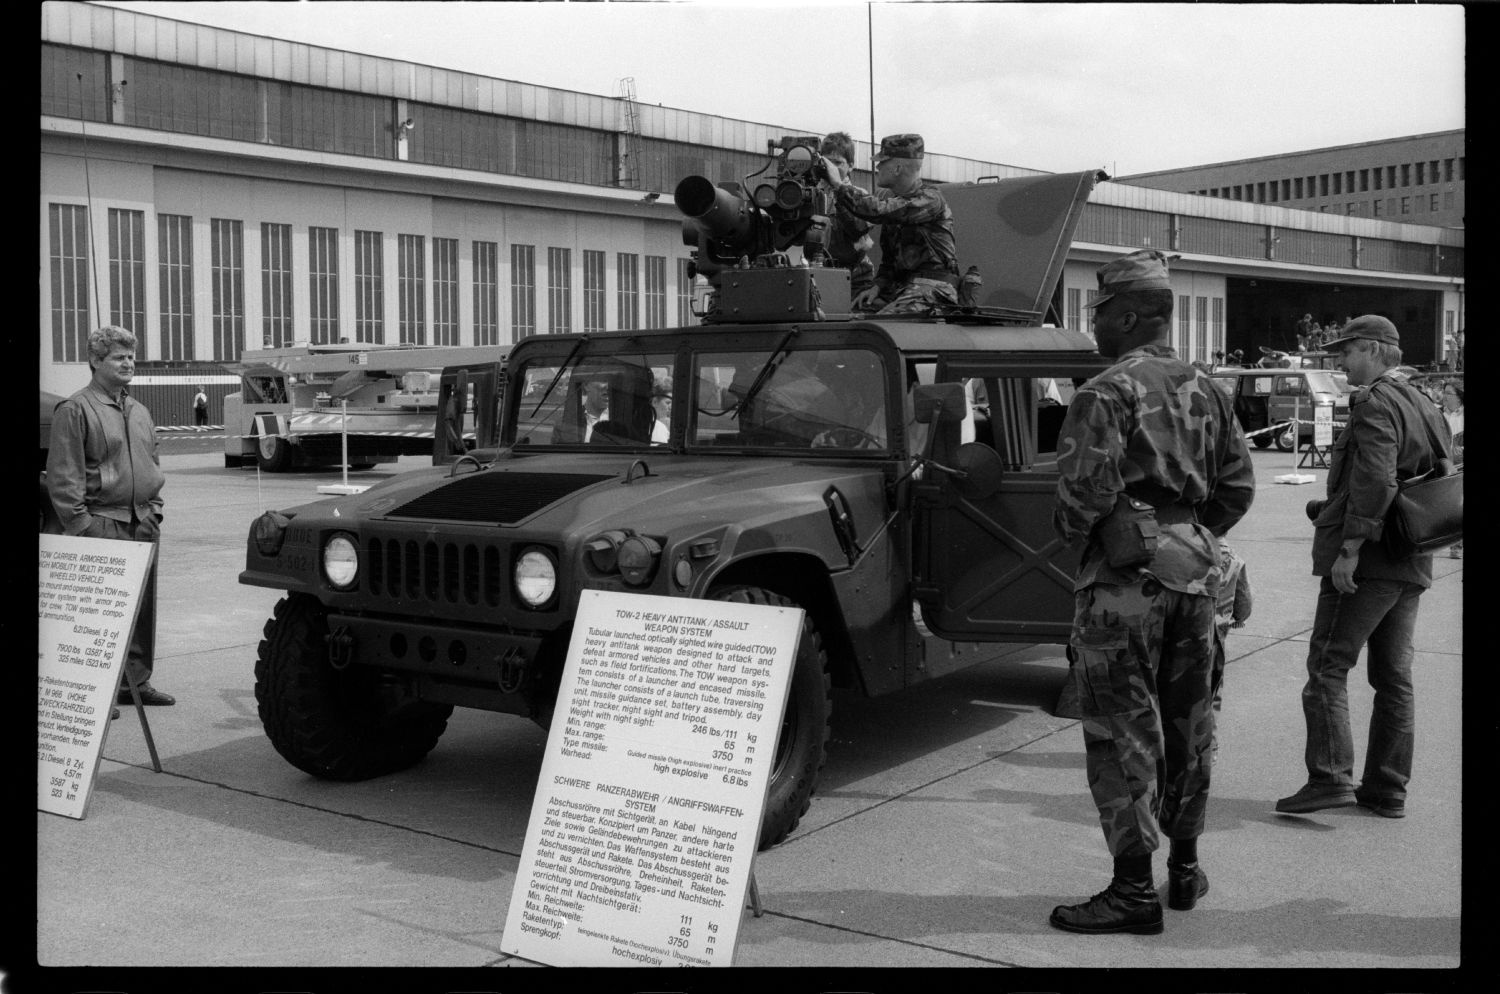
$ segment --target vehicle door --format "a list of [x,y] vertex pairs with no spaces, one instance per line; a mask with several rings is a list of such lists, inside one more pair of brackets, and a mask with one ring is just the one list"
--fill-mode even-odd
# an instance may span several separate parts
[[1096,356],[1005,364],[973,360],[938,361],[937,382],[964,382],[973,397],[973,443],[959,442],[959,425],[935,426],[934,461],[952,467],[986,462],[999,468],[986,486],[979,471],[966,477],[927,465],[913,493],[914,594],[928,629],[947,639],[972,641],[1066,642],[1073,618],[1073,582],[1080,550],[1068,548],[1055,534],[1052,523],[1058,476],[1058,435],[1066,410],[1073,388],[1108,365]]

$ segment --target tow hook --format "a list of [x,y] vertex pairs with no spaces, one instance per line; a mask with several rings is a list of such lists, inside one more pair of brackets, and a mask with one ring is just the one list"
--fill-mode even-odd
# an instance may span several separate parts
[[499,657],[498,662],[500,670],[499,689],[505,693],[513,693],[518,690],[525,676],[525,655],[519,647],[511,646]]
[[328,648],[328,658],[329,664],[334,670],[341,671],[347,668],[353,661],[354,637],[347,626],[341,625],[334,629],[324,637]]

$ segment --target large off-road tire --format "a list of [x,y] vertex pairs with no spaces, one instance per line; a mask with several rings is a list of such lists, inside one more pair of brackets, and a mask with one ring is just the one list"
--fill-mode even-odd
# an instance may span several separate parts
[[262,435],[256,438],[256,460],[261,470],[267,472],[285,472],[292,467],[295,457],[292,447],[286,440],[278,436]]
[[[771,779],[760,834],[759,848],[763,850],[780,843],[792,832],[808,809],[826,758],[831,710],[831,688],[821,636],[806,612],[771,774]],[[726,602],[795,607],[793,600],[756,586],[732,586],[712,592],[709,598]]]
[[399,687],[384,683],[377,672],[355,664],[338,671],[328,663],[326,616],[319,602],[305,595],[293,594],[280,601],[265,626],[255,665],[255,695],[263,728],[278,753],[298,769],[326,780],[359,781],[401,770],[415,764],[431,751],[444,731],[453,707],[423,702],[404,695]]

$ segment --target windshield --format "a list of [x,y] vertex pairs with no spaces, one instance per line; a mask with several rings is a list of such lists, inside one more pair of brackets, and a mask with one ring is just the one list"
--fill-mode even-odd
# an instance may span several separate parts
[[514,417],[506,432],[516,446],[666,448],[727,447],[819,450],[834,453],[888,450],[887,369],[879,354],[867,348],[778,349],[774,342],[755,348],[693,352],[686,378],[673,387],[673,353],[603,351],[600,343],[587,343],[581,348],[523,360],[516,370]]
[[688,426],[688,444],[696,445],[880,451],[888,447],[886,370],[878,354],[864,348],[844,347],[827,349],[794,349],[776,356],[776,365],[762,375],[773,356],[772,350],[703,352],[694,355],[691,370],[694,398]]
[[623,353],[594,355],[581,348],[565,366],[561,356],[539,357],[518,370],[518,391],[514,437],[516,445],[598,446],[603,445],[646,447],[667,445],[672,415],[672,357],[668,353]]

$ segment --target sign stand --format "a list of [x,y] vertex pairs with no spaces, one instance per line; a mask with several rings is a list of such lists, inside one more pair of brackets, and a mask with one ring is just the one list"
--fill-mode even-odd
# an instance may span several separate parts
[[1300,447],[1300,427],[1302,423],[1300,416],[1300,395],[1294,401],[1294,413],[1288,428],[1294,438],[1292,447],[1294,463],[1291,473],[1281,475],[1274,478],[1276,483],[1298,485],[1316,482],[1316,476],[1312,474],[1297,473],[1298,464],[1296,462],[1297,452]]
[[351,485],[348,481],[349,460],[348,455],[347,414],[347,399],[341,398],[341,429],[342,483],[319,485],[316,489],[317,493],[340,495],[352,495],[362,493],[369,488],[365,485]]
[[[37,776],[38,810],[83,819],[119,696],[131,639],[139,622],[141,601],[157,546],[152,543],[45,534],[39,535]],[[147,739],[154,770],[162,771],[136,683],[127,680]]]
[[[127,667],[123,675],[123,681],[129,686],[135,709],[139,718],[154,771],[160,773],[162,769],[147,718],[145,708],[141,699],[138,686],[129,675]],[[134,627],[130,635],[134,637]]]

